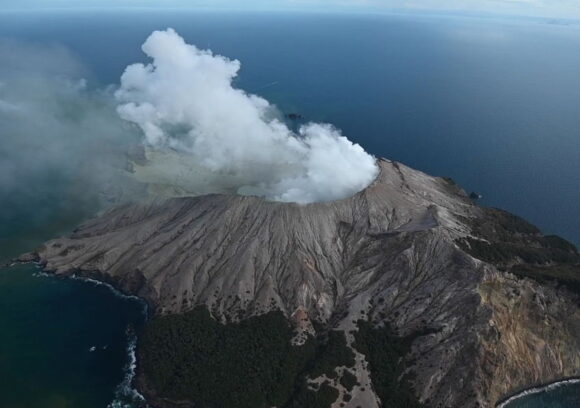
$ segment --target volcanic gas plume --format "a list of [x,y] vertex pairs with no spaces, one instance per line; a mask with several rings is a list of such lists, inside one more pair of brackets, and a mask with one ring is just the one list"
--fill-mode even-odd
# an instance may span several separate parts
[[351,195],[367,186],[378,175],[375,160],[358,145],[351,142],[335,128],[328,124],[310,123],[303,125],[295,133],[282,121],[276,108],[265,99],[236,88],[231,84],[240,69],[240,62],[189,45],[172,29],[153,32],[142,46],[144,53],[152,59],[152,63],[129,65],[122,76],[120,89],[115,94],[120,104],[117,110],[122,118],[138,125],[144,135],[148,162],[145,166],[136,166],[136,175],[149,183],[170,187],[175,193],[187,195],[226,190],[240,193],[262,195],[274,200],[298,202],[302,203],[333,200]]
[[[152,63],[129,65],[121,77],[120,86],[96,87],[89,71],[66,49],[58,46],[42,47],[0,40],[0,53],[5,62],[0,69],[0,124],[4,130],[0,150],[0,193],[13,201],[45,190],[52,191],[64,201],[86,197],[91,203],[99,196],[115,202],[142,198],[144,190],[152,196],[189,196],[213,193],[226,193],[264,196],[268,199],[304,203],[340,199],[356,193],[373,181],[378,172],[375,159],[329,124],[306,123],[294,131],[284,122],[284,116],[267,100],[232,86],[240,68],[240,62],[189,45],[172,29],[153,32],[141,47]],[[19,203],[12,203],[10,207],[19,208]]]

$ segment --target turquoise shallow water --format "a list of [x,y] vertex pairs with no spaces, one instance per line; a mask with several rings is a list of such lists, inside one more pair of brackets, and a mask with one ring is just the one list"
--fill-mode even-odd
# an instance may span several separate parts
[[[28,13],[22,16],[0,14],[0,35],[40,43],[62,43],[73,50],[101,83],[116,83],[125,65],[142,59],[139,46],[152,30],[173,26],[189,41],[243,61],[238,86],[267,97],[287,112],[299,112],[309,120],[328,121],[343,129],[345,134],[374,154],[397,159],[429,173],[453,177],[465,187],[484,193],[486,203],[516,212],[547,230],[580,242],[580,219],[577,215],[580,179],[580,80],[580,29],[546,24],[400,16],[349,16],[156,13],[92,13]],[[141,305],[114,295],[108,288],[88,283],[38,276],[32,264],[0,269],[0,408],[105,408],[113,399],[126,371],[128,338],[126,328],[142,321]],[[29,250],[53,236],[63,234],[96,209],[89,200],[65,192],[67,183],[43,174],[35,179],[28,196],[0,195],[0,261]],[[508,408],[579,408],[580,386],[569,386],[515,400]]]

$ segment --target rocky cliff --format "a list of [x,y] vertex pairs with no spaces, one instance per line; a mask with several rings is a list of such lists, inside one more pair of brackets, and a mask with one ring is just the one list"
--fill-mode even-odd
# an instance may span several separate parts
[[[126,292],[140,296],[151,305],[159,321],[151,326],[168,333],[180,324],[184,331],[175,341],[187,337],[188,330],[202,330],[190,322],[164,320],[163,316],[195,316],[201,305],[224,327],[234,327],[237,333],[258,332],[262,324],[277,325],[259,318],[280,312],[292,325],[292,347],[302,350],[313,339],[321,339],[314,354],[326,369],[296,368],[310,391],[325,395],[302,406],[363,407],[397,406],[386,401],[400,389],[407,389],[417,404],[432,407],[492,407],[502,397],[525,386],[580,374],[580,310],[577,292],[580,258],[575,247],[560,238],[543,236],[536,228],[509,213],[477,206],[451,180],[432,177],[393,161],[381,160],[379,177],[366,189],[345,200],[304,205],[266,201],[259,197],[221,195],[181,198],[118,207],[82,225],[71,236],[50,241],[32,255],[48,270],[60,275],[76,274],[106,280]],[[185,388],[178,391],[163,387],[150,368],[141,370],[140,386],[154,404],[165,407],[186,406],[212,406],[212,401],[191,401]],[[300,406],[294,390],[278,387],[264,406]],[[163,367],[168,373],[193,373],[193,368],[182,361],[199,358],[189,350],[179,356],[183,364]],[[328,344],[342,344],[332,336],[342,332],[348,353],[336,353]],[[159,344],[165,337],[147,333],[143,344]],[[224,336],[216,326],[211,334],[219,341]],[[149,361],[146,346],[140,352],[141,360]]]

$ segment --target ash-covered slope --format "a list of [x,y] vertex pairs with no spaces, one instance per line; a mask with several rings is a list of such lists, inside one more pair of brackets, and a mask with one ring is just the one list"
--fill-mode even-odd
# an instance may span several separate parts
[[[338,367],[332,375],[308,375],[309,386],[326,381],[334,390],[329,396],[333,407],[384,407],[390,380],[381,375],[381,356],[362,346],[360,326],[367,320],[377,333],[389,329],[409,346],[398,360],[395,381],[409,383],[417,399],[427,407],[492,407],[499,398],[524,386],[580,374],[580,311],[575,293],[544,281],[563,271],[574,281],[580,259],[575,248],[562,240],[544,237],[521,219],[500,211],[483,209],[474,205],[452,181],[430,176],[392,161],[381,160],[379,178],[362,192],[344,200],[303,205],[267,201],[256,197],[213,195],[118,207],[83,225],[69,237],[48,242],[33,255],[50,271],[62,275],[77,274],[109,281],[122,290],[148,300],[158,315],[183,313],[205,304],[215,319],[228,324],[280,309],[299,331],[292,341],[296,346],[334,329],[345,332],[347,346],[356,354],[352,367]],[[148,373],[142,372],[140,385],[156,406],[196,406],[185,398],[165,394],[147,379]],[[345,368],[355,374],[357,385],[347,385]],[[523,274],[536,279],[522,279]]]

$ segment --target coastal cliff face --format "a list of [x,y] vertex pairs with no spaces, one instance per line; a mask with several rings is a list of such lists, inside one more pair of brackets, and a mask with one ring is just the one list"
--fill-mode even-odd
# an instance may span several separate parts
[[488,401],[495,401],[512,393],[514,389],[528,387],[532,384],[540,384],[568,377],[576,377],[580,375],[580,310],[578,302],[566,289],[549,286],[544,286],[532,281],[519,279],[491,270],[486,270],[480,289],[482,300],[492,311],[489,333],[482,342],[481,365],[482,369],[490,371],[481,373],[482,383],[488,391]]
[[[306,385],[297,393],[298,379],[283,379],[292,385],[276,388],[264,404],[283,406],[379,407],[383,406],[492,407],[503,397],[523,387],[580,374],[580,306],[576,293],[580,272],[580,257],[574,247],[558,237],[547,237],[521,219],[501,211],[478,207],[450,180],[433,177],[388,160],[380,160],[380,174],[373,184],[354,196],[340,201],[302,205],[266,201],[257,197],[218,195],[174,199],[118,207],[79,227],[71,236],[52,240],[24,260],[34,258],[54,274],[88,276],[109,282],[124,291],[144,298],[156,312],[150,330],[145,333],[140,355],[143,365],[138,384],[156,407],[211,406],[211,401],[193,401],[187,397],[187,387],[177,390],[148,368],[153,354],[162,361],[169,358],[147,351],[171,346],[163,342],[180,341],[199,328],[193,319],[210,319],[221,323],[209,335],[222,342],[222,326],[251,337],[265,326],[286,333],[276,322],[279,315],[292,324],[291,347],[278,363]],[[163,365],[167,377],[194,373],[191,365]],[[194,361],[197,357],[189,345],[179,359]],[[311,392],[325,396],[304,404],[298,401]],[[407,393],[399,401],[391,400],[400,389]],[[209,352],[206,344],[196,344],[201,353]],[[306,362],[315,359],[322,370]],[[223,348],[241,348],[225,342]]]

